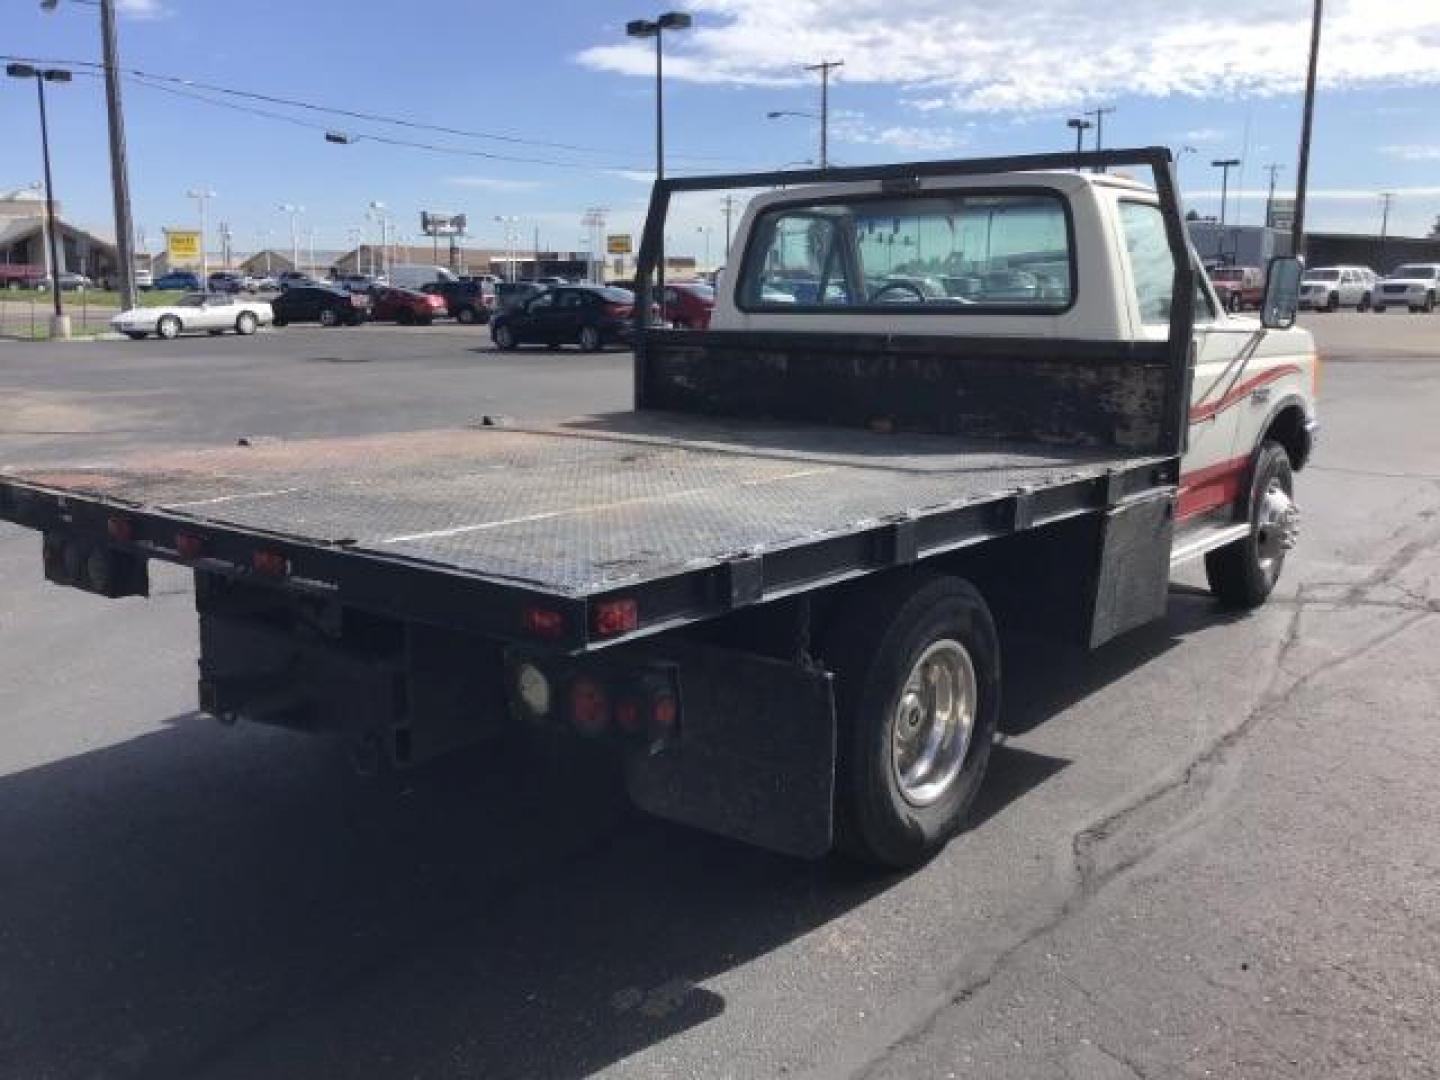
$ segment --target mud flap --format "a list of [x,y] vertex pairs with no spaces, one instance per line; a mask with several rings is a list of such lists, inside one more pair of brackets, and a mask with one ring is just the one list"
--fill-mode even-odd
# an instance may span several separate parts
[[791,855],[817,859],[832,847],[836,728],[831,675],[827,672],[741,652],[687,643],[678,647],[666,644],[666,656],[680,665],[682,706],[681,737],[652,752],[637,751],[626,760],[627,785],[634,803],[653,815]]
[[1163,616],[1167,607],[1171,552],[1174,530],[1175,497],[1171,492],[1125,503],[1108,511],[1102,522],[1095,592],[1089,631],[1089,645],[1094,648],[1129,630]]

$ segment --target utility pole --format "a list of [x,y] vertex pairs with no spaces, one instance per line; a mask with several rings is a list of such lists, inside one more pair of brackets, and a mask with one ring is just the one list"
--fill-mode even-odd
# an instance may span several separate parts
[[1323,0],[1314,0],[1306,87],[1303,110],[1302,129],[1297,175],[1296,204],[1292,232],[1292,256],[1304,257],[1304,231],[1310,149],[1313,127],[1313,117],[1318,63],[1323,17]]
[[[1094,126],[1096,134],[1096,141],[1095,148],[1097,152],[1103,150],[1103,134],[1104,116],[1115,113],[1116,107],[1098,107],[1092,110],[1083,111],[1082,115],[1089,117],[1094,117]],[[1102,173],[1106,171],[1103,166],[1097,166],[1095,172]]]
[[1379,195],[1382,202],[1382,219],[1380,233],[1380,250],[1379,261],[1381,274],[1386,272],[1384,265],[1386,253],[1388,234],[1388,221],[1391,205],[1396,196],[1394,192],[1383,192]]
[[828,149],[828,85],[831,71],[844,65],[844,60],[823,60],[815,64],[806,66],[805,71],[820,72],[821,84],[819,165],[822,170],[829,168]]
[[208,249],[207,226],[207,206],[208,200],[215,198],[217,193],[207,188],[196,188],[186,191],[187,196],[196,200],[199,205],[201,269],[202,289],[208,288]]
[[1280,163],[1270,163],[1263,168],[1269,173],[1269,180],[1265,214],[1265,227],[1270,229],[1273,219],[1273,206],[1278,173],[1285,167]]
[[229,224],[221,221],[219,229],[222,247],[222,255],[223,265],[226,270],[231,269],[232,253],[232,233]]

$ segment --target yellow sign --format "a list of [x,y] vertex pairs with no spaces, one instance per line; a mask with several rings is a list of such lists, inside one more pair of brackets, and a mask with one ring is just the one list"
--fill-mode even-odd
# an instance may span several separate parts
[[168,261],[172,266],[181,263],[198,263],[201,259],[201,240],[199,231],[191,230],[167,230],[166,235]]
[[607,253],[614,255],[627,255],[632,253],[632,238],[630,234],[608,234],[607,239]]

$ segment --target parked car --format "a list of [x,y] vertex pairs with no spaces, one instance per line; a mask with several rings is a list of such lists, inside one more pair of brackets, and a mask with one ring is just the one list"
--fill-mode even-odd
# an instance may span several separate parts
[[458,280],[456,275],[442,266],[418,264],[391,265],[389,275],[391,286],[404,288],[419,289],[425,285],[436,282],[452,282]]
[[326,326],[359,324],[367,318],[371,304],[368,296],[314,283],[304,284],[293,284],[286,288],[271,302],[275,326],[283,326],[293,322],[317,322]]
[[277,276],[277,280],[280,290],[284,291],[294,287],[325,287],[325,283],[319,281],[304,272],[293,270],[281,271]]
[[36,264],[5,263],[0,265],[0,285],[12,290],[36,287],[36,283],[44,277],[45,271],[43,266]]
[[139,307],[120,312],[111,321],[112,328],[135,340],[142,339],[152,333],[163,339],[173,339],[182,333],[203,332],[218,335],[230,330],[242,335],[253,334],[258,328],[273,323],[273,313],[270,303],[240,298],[228,293],[195,292],[183,296],[176,304],[158,307]]
[[1390,305],[1405,305],[1413,312],[1434,312],[1440,297],[1440,263],[1401,265],[1379,283],[1374,305],[1375,312],[1382,312]]
[[207,290],[214,293],[238,293],[246,290],[248,279],[242,275],[232,271],[216,271],[209,274],[207,281]]
[[522,343],[539,343],[556,347],[565,343],[574,343],[586,351],[597,351],[610,342],[625,342],[630,339],[634,294],[618,288],[586,285],[547,288],[525,301],[496,315],[491,322],[491,338],[499,349],[511,349]]
[[377,321],[394,321],[404,325],[428,325],[437,317],[445,314],[445,300],[439,296],[415,290],[382,286],[369,293],[371,299],[370,318]]
[[133,274],[135,287],[143,292],[152,288],[154,279],[152,271],[149,269],[136,268]]
[[422,286],[422,291],[440,298],[447,314],[462,323],[485,323],[489,321],[497,302],[495,287],[473,279],[471,281],[449,282],[435,282]]
[[476,274],[474,275],[461,275],[458,281],[468,284],[478,284],[489,286],[492,290],[501,283],[502,279],[497,275],[493,274]]
[[684,282],[666,286],[663,319],[679,329],[707,329],[715,304],[715,291],[710,285],[694,282]]
[[[92,280],[83,274],[66,271],[58,274],[58,284],[61,291],[83,291],[94,286]],[[47,292],[51,284],[48,275],[40,278],[34,287]]]
[[1367,311],[1371,306],[1373,295],[1369,272],[1366,268],[1350,266],[1311,268],[1305,271],[1300,290],[1300,305],[1302,309],[1334,311],[1342,307],[1352,307],[1359,311]]
[[153,288],[157,290],[176,290],[197,292],[201,290],[201,284],[199,275],[191,271],[184,271],[176,270],[163,274],[153,280]]
[[253,278],[254,287],[255,291],[279,291],[279,278],[272,274],[267,273],[258,275]]
[[1258,310],[1263,300],[1265,285],[1265,272],[1258,267],[1218,266],[1209,270],[1209,277],[1221,304],[1227,311],[1236,312],[1253,309]]

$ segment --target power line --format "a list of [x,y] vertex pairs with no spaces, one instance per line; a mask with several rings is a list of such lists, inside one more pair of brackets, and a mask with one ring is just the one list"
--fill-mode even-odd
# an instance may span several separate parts
[[[406,118],[318,104],[297,99],[261,93],[131,68],[121,68],[123,74],[192,89],[353,119],[468,138],[473,138],[583,153],[612,154],[614,149],[529,138],[501,133],[449,127]],[[42,60],[18,56],[0,55],[0,59],[65,66],[103,68],[103,64],[81,60]],[[722,160],[714,155],[674,155],[693,160]]]

